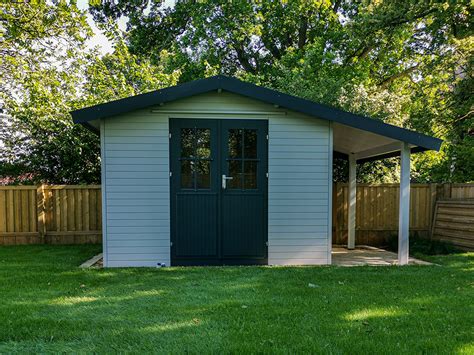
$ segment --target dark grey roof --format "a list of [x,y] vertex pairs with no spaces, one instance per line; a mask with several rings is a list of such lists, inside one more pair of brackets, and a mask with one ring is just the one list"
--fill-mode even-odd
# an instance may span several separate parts
[[351,113],[325,105],[245,82],[234,78],[219,75],[210,78],[193,81],[159,90],[97,105],[77,110],[71,112],[74,123],[81,123],[90,128],[89,121],[113,116],[159,104],[168,102],[220,89],[226,91],[279,106],[314,117],[340,123],[352,127],[371,132],[397,140],[406,142],[419,147],[423,150],[438,150],[443,142],[439,139],[363,116]]

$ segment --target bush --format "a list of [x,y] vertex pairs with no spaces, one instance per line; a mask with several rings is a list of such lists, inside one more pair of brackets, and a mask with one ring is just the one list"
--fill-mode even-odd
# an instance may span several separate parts
[[[409,240],[410,248],[410,255],[416,256],[417,254],[430,255],[444,255],[462,252],[450,243],[420,237],[416,235],[411,235]],[[398,237],[399,236],[395,235],[390,238],[388,247],[387,249],[398,253]]]

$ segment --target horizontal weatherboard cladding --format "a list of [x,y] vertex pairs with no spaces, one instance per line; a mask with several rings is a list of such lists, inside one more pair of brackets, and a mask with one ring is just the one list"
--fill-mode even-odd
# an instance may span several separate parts
[[269,244],[268,248],[269,264],[285,265],[306,264],[325,264],[329,263],[328,248],[330,241],[328,229],[329,188],[328,184],[329,164],[328,159],[331,148],[329,145],[330,133],[328,122],[311,118],[289,111],[286,115],[269,117],[269,189],[268,216]]
[[169,241],[165,239],[158,239],[155,238],[151,239],[129,240],[124,240],[118,239],[109,241],[109,248],[121,248],[121,250],[127,250],[131,247],[166,247],[169,245]]
[[[158,262],[170,265],[169,185],[168,138],[168,118],[150,113],[148,109],[133,112],[115,119],[106,119],[104,126],[104,137],[106,160],[105,164],[106,178],[105,184],[107,211],[106,215],[107,227],[107,266],[156,266]],[[136,122],[145,118],[149,119],[147,123]]]

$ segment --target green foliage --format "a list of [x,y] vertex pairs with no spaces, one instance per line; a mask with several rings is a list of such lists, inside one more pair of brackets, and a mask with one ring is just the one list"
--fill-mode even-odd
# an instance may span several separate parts
[[[31,182],[66,183],[75,184],[100,182],[100,152],[98,136],[81,126],[73,124],[69,111],[75,109],[157,89],[176,83],[179,73],[163,74],[163,67],[130,53],[124,43],[120,33],[112,24],[103,27],[114,41],[115,49],[112,54],[100,57],[97,52],[86,47],[85,42],[91,32],[85,19],[85,13],[80,11],[72,4],[66,5],[63,1],[49,5],[15,4],[5,5],[5,25],[3,35],[9,43],[4,45],[8,52],[1,63],[9,68],[2,73],[1,95],[7,115],[2,118],[3,127],[0,133],[2,144],[0,176],[25,176]],[[20,31],[16,23],[27,24]],[[161,58],[165,59],[165,54],[161,52]],[[32,25],[30,18],[35,18]],[[35,30],[29,29],[34,24]]]
[[[1,2],[0,101],[11,118],[2,118],[0,175],[32,173],[35,180],[63,183],[99,182],[98,137],[81,127],[72,125],[68,110],[145,92],[173,84],[222,73],[365,115],[442,138],[445,142],[440,153],[429,152],[412,157],[413,180],[419,182],[455,182],[474,181],[473,82],[472,66],[474,53],[471,19],[472,8],[468,0],[422,1],[393,0],[352,2],[348,0],[242,1],[178,1],[173,7],[157,0],[110,1],[102,0],[90,1],[90,12],[100,28],[114,44],[115,52],[102,57],[84,45],[91,34],[84,11],[78,10],[74,1],[61,0],[52,2]],[[365,164],[359,167],[359,180],[365,182],[396,182],[399,166],[396,158],[385,161]],[[335,180],[346,180],[345,162],[336,161]],[[115,20],[127,15],[127,30],[124,35],[116,28]]]
[[87,57],[83,54],[85,41],[92,34],[83,14],[75,5],[62,0],[51,4],[41,1],[36,3],[3,2],[1,6],[2,19],[1,34],[4,40],[0,46],[3,55],[0,60],[1,73],[0,98],[7,116],[2,119],[3,128],[1,132],[2,150],[0,175],[7,176],[14,171],[34,181],[65,183],[95,182],[98,171],[98,142],[96,137],[82,128],[72,124],[68,111],[80,93],[78,89],[81,83],[81,69],[87,62]]
[[[85,71],[85,82],[83,88],[84,92],[87,94],[86,99],[89,105],[111,101],[115,99],[127,97],[173,85],[177,83],[180,73],[179,69],[167,74],[164,73],[163,64],[152,63],[145,58],[141,58],[130,53],[121,36],[117,31],[114,40],[115,44],[113,53],[105,55],[90,62]],[[166,62],[167,58],[166,53],[162,52],[160,58],[162,62]],[[82,101],[80,105],[85,105]]]
[[[433,240],[417,236],[416,232],[410,236],[409,242],[410,246],[409,245],[410,254],[417,258],[423,258],[428,255],[442,255],[453,254],[463,252],[455,246],[449,243],[437,240]],[[398,247],[398,235],[394,235],[389,239],[389,244],[387,249],[397,253]]]
[[[420,154],[413,159],[415,181],[473,181],[472,156],[473,151],[472,114],[472,31],[470,27],[471,9],[469,1],[407,1],[403,0],[370,2],[336,1],[323,0],[314,1],[294,1],[228,2],[217,1],[195,2],[179,2],[172,8],[164,6],[160,1],[140,1],[141,6],[127,6],[125,2],[96,1],[91,11],[99,22],[105,15],[114,17],[128,16],[129,44],[131,52],[157,59],[161,51],[166,50],[174,54],[169,62],[170,68],[182,68],[181,81],[187,81],[219,72],[238,76],[249,81],[383,120],[387,122],[443,138],[446,142],[440,155]],[[386,162],[367,164],[361,168],[361,181],[394,181],[398,164],[394,160]],[[344,179],[345,173],[339,164],[335,178]],[[149,11],[142,11],[143,6],[148,6]]]

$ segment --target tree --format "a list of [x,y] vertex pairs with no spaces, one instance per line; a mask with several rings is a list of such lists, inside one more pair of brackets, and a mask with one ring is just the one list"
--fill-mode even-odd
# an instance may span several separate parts
[[113,24],[109,24],[106,30],[109,37],[114,44],[114,51],[99,58],[97,57],[90,61],[85,71],[85,78],[83,89],[85,96],[80,102],[81,107],[85,105],[84,101],[89,105],[101,103],[138,94],[155,90],[176,84],[181,73],[180,70],[173,70],[168,74],[164,72],[164,68],[169,58],[167,54],[163,50],[160,54],[160,62],[156,62],[152,63],[149,58],[137,56],[131,53],[125,43],[125,39],[119,30]]
[[[90,10],[98,24],[115,44],[115,53],[102,57],[84,45],[91,34],[83,11],[78,10],[74,1],[56,0],[49,2],[10,2],[1,4],[0,27],[2,39],[0,46],[0,101],[7,115],[2,118],[1,141],[1,175],[31,173],[35,180],[74,183],[99,181],[99,153],[97,136],[83,128],[72,124],[68,111],[74,109],[219,73],[237,76],[245,80],[369,116],[445,139],[442,152],[419,154],[413,160],[415,181],[473,181],[472,154],[474,149],[473,134],[472,62],[474,43],[470,27],[471,9],[467,0],[423,1],[400,0],[371,2],[342,0],[235,2],[220,1],[196,2],[179,1],[172,8],[157,0],[93,0]],[[362,181],[394,181],[398,167],[397,159],[369,164],[360,167]],[[127,31],[123,35],[114,25],[114,20],[122,16],[128,17]],[[336,179],[345,178],[344,164],[338,162]]]
[[88,132],[73,126],[66,114],[77,94],[81,82],[80,69],[85,62],[84,47],[86,39],[92,34],[83,14],[73,3],[69,4],[65,1],[57,1],[53,3],[1,2],[0,28],[2,39],[0,50],[2,54],[0,61],[1,74],[0,99],[8,118],[8,126],[5,117],[2,124],[8,128],[2,131],[1,175],[9,175],[14,171],[20,176],[26,174],[34,180],[61,182],[71,181],[78,182],[86,180],[96,175],[98,157],[97,152],[97,139]]
[[[457,114],[466,125],[457,128],[461,133],[452,135],[455,130],[450,123],[452,110],[447,103],[460,96],[469,96],[468,88],[472,86],[472,66],[467,63],[472,45],[470,26],[471,10],[469,1],[405,1],[354,2],[347,0],[234,2],[220,1],[198,2],[179,2],[171,8],[158,1],[137,0],[134,7],[125,1],[110,2],[97,0],[91,11],[97,21],[124,16],[128,17],[129,47],[132,52],[158,60],[160,51],[166,50],[175,54],[169,62],[172,68],[180,67],[183,72],[180,80],[187,81],[217,72],[238,76],[246,80],[272,87],[293,94],[371,116],[392,123],[447,139],[441,155],[425,154],[414,158],[415,178],[421,181],[431,180],[430,175],[439,180],[474,180],[474,172],[449,173],[454,159],[469,160],[471,134],[465,130],[472,118],[472,99],[468,97],[468,103]],[[390,161],[386,163],[374,163],[361,168],[383,172],[376,179],[393,175],[398,165]],[[456,74],[459,70],[464,73],[464,84]],[[375,174],[364,174],[365,178],[372,178]]]
[[[1,96],[8,116],[8,129],[1,131],[3,144],[1,158],[2,164],[0,175],[26,175],[30,182],[66,183],[71,184],[100,182],[100,153],[98,136],[79,125],[74,125],[69,114],[71,110],[171,85],[177,81],[178,72],[162,75],[162,67],[132,55],[124,44],[119,31],[109,24],[106,29],[115,42],[115,52],[101,58],[96,51],[87,49],[84,44],[90,32],[85,21],[85,13],[80,11],[72,3],[66,6],[64,1],[47,5],[18,4],[6,6],[3,31],[6,38],[13,42],[3,63],[9,68],[2,80],[8,75],[9,86],[2,86]],[[34,17],[35,30],[29,30],[30,21]],[[17,21],[24,27],[16,31]],[[53,32],[50,27],[60,29]],[[48,57],[41,57],[42,52]],[[164,52],[160,57],[165,58]]]

